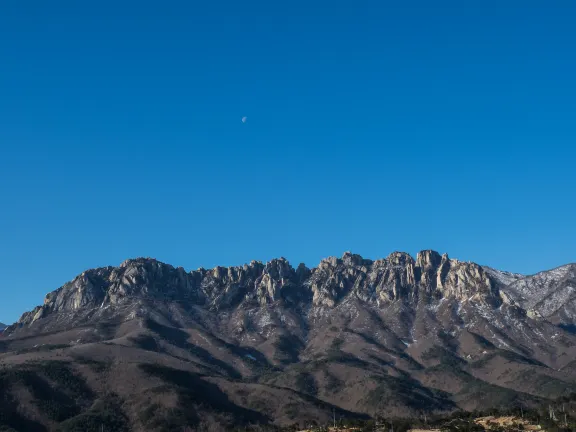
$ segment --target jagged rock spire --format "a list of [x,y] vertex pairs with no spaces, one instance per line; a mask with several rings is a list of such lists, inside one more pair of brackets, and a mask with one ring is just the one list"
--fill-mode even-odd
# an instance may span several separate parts
[[463,301],[473,299],[495,304],[501,301],[497,285],[479,265],[451,259],[432,250],[423,250],[415,258],[404,252],[393,252],[387,258],[373,261],[347,251],[341,258],[331,257],[322,260],[317,268],[309,269],[301,263],[295,270],[285,258],[274,259],[265,264],[255,261],[236,267],[216,267],[210,270],[200,269],[189,272],[150,258],[127,259],[118,267],[110,267],[88,270],[57,290],[47,295],[43,306],[23,315],[20,321],[27,324],[53,313],[114,305],[138,298],[180,302],[219,310],[252,305],[264,306],[283,300],[295,306],[310,302],[312,306],[333,308],[346,297],[352,295],[363,301],[375,303],[381,307],[396,301],[410,302],[429,301],[433,298],[450,297]]

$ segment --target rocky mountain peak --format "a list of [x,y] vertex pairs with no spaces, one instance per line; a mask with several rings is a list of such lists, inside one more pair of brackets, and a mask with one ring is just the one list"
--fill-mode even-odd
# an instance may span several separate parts
[[414,261],[413,257],[409,254],[404,252],[392,252],[386,259],[391,265],[396,266],[401,266],[414,265]]
[[[460,302],[477,301],[494,306],[505,302],[511,304],[520,296],[501,293],[502,284],[493,270],[487,270],[475,263],[458,261],[432,250],[423,250],[416,255],[416,259],[404,252],[393,252],[387,258],[373,261],[351,252],[345,252],[341,258],[331,257],[323,259],[316,268],[309,269],[302,263],[295,269],[285,257],[273,259],[266,263],[255,261],[240,266],[230,267],[219,266],[207,270],[202,268],[188,272],[181,267],[176,268],[152,258],[138,258],[126,260],[119,267],[106,267],[85,271],[63,286],[47,295],[43,305],[23,315],[21,322],[30,323],[52,314],[97,309],[148,299],[156,301],[176,301],[189,307],[204,307],[211,310],[262,307],[282,301],[294,307],[312,307],[333,308],[348,298],[354,298],[382,308],[397,301],[413,305],[423,302],[428,305],[442,298],[455,299]],[[569,279],[570,272],[559,272],[555,279],[561,282]]]
[[[47,296],[45,302],[2,332],[3,359],[15,355],[13,365],[21,364],[24,355],[29,359],[87,359],[102,362],[102,368],[74,367],[75,374],[90,373],[89,383],[98,383],[98,388],[117,388],[129,402],[167,385],[149,379],[150,365],[160,363],[192,372],[218,386],[200,387],[202,395],[228,387],[231,401],[242,402],[261,388],[255,407],[274,399],[282,408],[300,394],[345,404],[350,409],[375,410],[386,395],[383,406],[393,405],[393,415],[403,403],[410,413],[421,413],[420,399],[434,401],[431,410],[453,406],[447,395],[452,395],[458,403],[468,398],[474,410],[479,400],[502,402],[497,395],[517,391],[517,397],[548,397],[552,388],[559,394],[570,394],[574,385],[574,358],[576,354],[576,266],[567,266],[527,277],[494,270],[448,257],[432,250],[422,250],[414,257],[399,251],[375,262],[349,252],[323,260],[315,269],[300,263],[295,269],[285,257],[237,266],[188,271],[146,257],[126,260],[120,266],[89,269]],[[196,391],[199,380],[182,379]],[[173,372],[161,376],[174,377],[177,387],[182,376]],[[141,373],[128,369],[138,363],[143,365]],[[130,386],[125,386],[125,376],[130,376]]]
[[309,278],[311,273],[311,271],[304,263],[300,263],[297,268],[296,271],[296,275],[298,282],[298,283],[303,284],[305,280]]
[[342,261],[344,265],[351,266],[363,266],[370,265],[374,262],[372,260],[364,259],[361,255],[350,253],[352,252],[345,252],[342,257],[341,260]]
[[477,264],[469,262],[463,262],[443,256],[437,271],[436,283],[437,289],[441,291],[443,296],[456,298],[462,301],[469,300],[479,300],[488,302],[495,305],[501,303],[502,300],[497,285],[483,268]]
[[568,264],[551,270],[528,276],[500,271],[487,267],[485,269],[497,283],[501,291],[505,292],[508,298],[513,302],[528,311],[529,316],[536,317],[543,317],[553,322],[576,329],[574,323],[576,316],[576,264]]
[[[443,258],[438,252],[431,250],[424,250],[417,253],[416,263],[416,267],[418,267],[425,271],[438,268],[442,262]],[[448,256],[445,254],[444,262],[448,260]]]
[[292,279],[295,275],[295,270],[285,258],[281,257],[281,258],[272,260],[266,263],[263,272],[269,275],[274,278],[279,279]]
[[340,259],[334,256],[329,256],[331,257],[324,258],[319,262],[318,268],[321,269],[331,267],[336,267],[341,261]]
[[159,264],[163,264],[154,258],[146,257],[137,257],[135,258],[131,258],[127,259],[123,262],[120,264],[119,268],[142,266]]

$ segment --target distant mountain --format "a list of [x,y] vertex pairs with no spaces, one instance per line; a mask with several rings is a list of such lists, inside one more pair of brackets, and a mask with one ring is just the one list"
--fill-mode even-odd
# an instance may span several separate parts
[[524,277],[512,277],[503,282],[502,289],[506,292],[523,308],[527,310],[529,314],[545,318],[550,321],[561,325],[572,326],[576,321],[576,264],[570,264],[548,271],[542,272],[532,276]]
[[[295,422],[326,421],[333,416],[406,416],[507,406],[533,406],[576,391],[576,290],[575,264],[529,276],[510,273],[455,259],[427,250],[414,257],[399,251],[375,261],[347,252],[341,258],[329,257],[312,269],[301,264],[294,269],[285,258],[228,268],[200,269],[189,272],[149,258],[129,259],[119,266],[89,270],[46,296],[43,305],[23,314],[18,323],[8,326],[0,343],[0,353],[5,370],[0,387],[14,395],[37,393],[51,402],[30,405],[30,398],[11,398],[5,407],[14,429],[52,426],[88,428],[88,421],[136,430],[155,431],[166,427],[222,428],[251,423],[291,424]],[[35,412],[34,418],[22,417],[22,412]]]
[[4,324],[0,322],[0,331],[3,331],[7,326]]

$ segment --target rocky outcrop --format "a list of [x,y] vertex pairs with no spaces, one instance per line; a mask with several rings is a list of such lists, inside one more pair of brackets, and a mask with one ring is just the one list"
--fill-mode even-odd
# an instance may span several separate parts
[[443,297],[454,297],[461,301],[476,299],[477,300],[487,301],[497,305],[502,301],[497,286],[481,266],[474,263],[466,262],[461,262],[457,260],[450,260],[447,255],[443,255],[437,271],[437,290],[440,291]]
[[[293,266],[284,258],[238,266],[188,271],[148,258],[129,259],[118,266],[87,270],[46,297],[44,304],[22,315],[19,323],[1,333],[0,349],[5,367],[44,362],[70,364],[75,375],[86,376],[100,398],[114,391],[137,423],[148,403],[166,400],[172,410],[173,395],[188,386],[204,407],[204,392],[224,391],[229,399],[261,412],[275,421],[295,420],[286,416],[285,406],[298,417],[300,408],[293,405],[295,394],[313,405],[389,417],[405,413],[411,417],[457,407],[473,410],[501,406],[501,392],[516,403],[529,403],[535,397],[552,399],[575,391],[576,333],[568,325],[576,323],[570,316],[573,303],[574,267],[568,266],[529,277],[501,272],[426,250],[413,257],[400,251],[374,261],[349,252],[322,260],[317,267]],[[36,414],[36,408],[17,380],[9,380],[10,390]],[[170,367],[159,373],[168,379],[161,383],[149,375],[151,365]],[[200,380],[190,380],[189,372],[210,383],[215,387],[198,387]],[[280,407],[278,411],[262,406],[262,400]],[[189,406],[191,399],[181,406],[187,412],[197,408]],[[54,419],[46,417],[47,424],[52,428]]]
[[497,304],[502,300],[496,285],[479,265],[449,259],[447,255],[440,256],[436,251],[422,251],[417,256],[416,261],[406,253],[394,252],[385,259],[374,261],[365,260],[358,256],[347,253],[340,259],[332,257],[322,261],[308,282],[313,294],[313,304],[334,307],[338,301],[351,292],[364,301],[377,303],[381,305],[396,301],[400,301],[416,303],[420,301],[428,302],[438,298],[452,298],[462,301],[474,300]]
[[418,253],[415,260],[407,253],[393,252],[387,258],[374,261],[363,258],[359,255],[346,252],[341,258],[331,257],[322,260],[317,268],[309,269],[302,263],[295,270],[285,258],[275,259],[265,264],[255,261],[242,266],[230,267],[218,267],[208,270],[202,268],[188,272],[150,258],[128,259],[118,267],[107,267],[85,271],[70,282],[47,295],[43,305],[21,316],[20,324],[27,325],[49,315],[118,305],[137,299],[176,301],[183,305],[204,307],[210,310],[227,310],[239,307],[259,307],[280,302],[293,307],[333,308],[350,296],[382,308],[396,301],[411,304],[430,303],[442,298],[451,298],[461,302],[476,301],[496,306],[510,299],[500,293],[498,282],[479,265],[451,259],[434,251],[428,250]]
[[545,318],[555,323],[574,329],[576,321],[576,264],[570,264],[529,276],[524,276],[491,269],[486,270],[493,278],[497,280],[501,291],[503,291],[508,299],[526,310],[529,316],[536,319]]
[[[127,367],[162,363],[195,371],[219,386],[231,386],[230,397],[253,394],[256,388],[264,389],[260,400],[271,400],[279,406],[287,407],[285,394],[273,395],[278,389],[294,391],[346,409],[373,414],[381,409],[390,409],[387,415],[398,415],[398,406],[414,417],[426,406],[431,412],[460,403],[466,409],[486,409],[503,392],[516,392],[518,398],[534,396],[552,398],[573,392],[576,375],[573,359],[576,355],[576,266],[566,266],[529,277],[500,271],[454,259],[427,249],[414,256],[396,251],[384,258],[373,261],[349,252],[322,260],[314,269],[301,264],[294,268],[285,258],[236,266],[188,271],[148,258],[129,259],[118,266],[87,270],[46,297],[43,305],[23,314],[19,322],[3,331],[0,349],[4,359],[15,355],[14,365],[25,359],[102,360],[104,381],[94,379],[92,367],[77,367],[102,389],[117,385],[128,401],[150,393],[157,386],[142,375],[127,375]],[[479,399],[477,390],[490,392]],[[378,397],[366,398],[372,391]],[[129,386],[123,380],[131,376]]]

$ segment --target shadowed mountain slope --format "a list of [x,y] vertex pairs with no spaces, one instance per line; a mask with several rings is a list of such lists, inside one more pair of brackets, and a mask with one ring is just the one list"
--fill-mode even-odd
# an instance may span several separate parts
[[[504,405],[532,405],[576,391],[575,345],[574,264],[532,276],[513,274],[453,259],[432,251],[422,251],[415,258],[397,251],[386,258],[372,261],[350,253],[322,260],[316,268],[293,267],[283,258],[228,268],[200,269],[190,272],[147,258],[129,259],[119,266],[88,270],[46,297],[43,305],[23,314],[19,322],[8,327],[0,338],[0,358],[5,386],[0,390],[11,403],[2,408],[41,429],[104,418],[134,430],[163,430],[163,426],[201,428],[203,422],[226,428],[235,424],[264,423],[289,424],[297,421],[328,420],[335,410],[342,416],[417,416],[424,412],[447,412],[460,408],[469,410]],[[85,389],[81,397],[67,393],[69,389],[45,373],[47,367],[58,367]],[[37,404],[37,392],[41,392],[58,407],[51,410]],[[107,395],[113,395],[114,404],[102,408]]]

